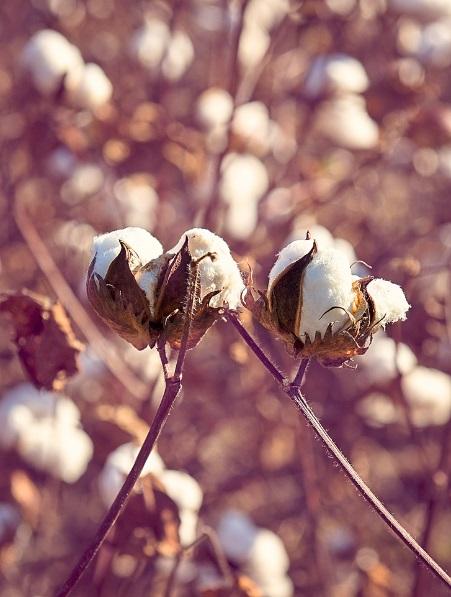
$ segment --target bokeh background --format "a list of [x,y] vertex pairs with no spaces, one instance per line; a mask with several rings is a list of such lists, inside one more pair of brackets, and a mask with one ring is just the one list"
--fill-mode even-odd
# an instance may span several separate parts
[[[62,302],[85,349],[80,358],[80,371],[62,391],[68,400],[34,394],[16,354],[6,317],[0,335],[0,596],[51,595],[94,533],[106,508],[98,478],[104,478],[107,455],[126,442],[141,441],[163,390],[158,360],[150,349],[140,353],[108,331],[86,304],[85,279],[94,234],[140,225],[172,248],[185,229],[204,225],[224,236],[244,271],[251,267],[256,285],[263,289],[277,251],[309,230],[318,241],[346,251],[351,261],[364,260],[374,274],[402,285],[412,307],[407,320],[376,339],[354,371],[311,366],[304,392],[322,422],[365,480],[399,519],[445,568],[451,569],[451,512],[449,508],[451,385],[451,6],[447,0],[4,0],[0,3],[0,291],[26,288]],[[157,448],[167,468],[190,474],[200,484],[204,500],[188,507],[191,522],[185,524],[185,543],[195,538],[200,524],[219,530],[219,548],[204,542],[186,559],[171,587],[174,595],[231,595],[223,588],[220,562],[226,556],[234,572],[244,572],[269,596],[445,596],[446,591],[383,525],[327,456],[308,428],[245,346],[225,323],[218,323],[188,357],[183,396],[169,420]],[[164,595],[177,547],[181,486],[170,492],[156,466],[152,483],[170,502],[128,508],[122,526],[81,584],[76,595]],[[282,347],[244,313],[242,321],[286,372],[296,369]],[[271,529],[284,543],[274,540],[256,552],[258,529]],[[172,512],[174,528],[161,523]],[[362,274],[370,271],[364,263],[355,266]]]

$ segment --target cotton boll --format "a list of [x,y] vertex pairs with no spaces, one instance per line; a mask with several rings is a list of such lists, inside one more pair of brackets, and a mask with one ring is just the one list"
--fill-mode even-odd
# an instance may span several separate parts
[[273,532],[267,529],[259,528],[255,536],[248,557],[246,566],[253,577],[263,579],[267,581],[274,577],[280,577],[286,574],[290,564],[288,556],[282,540]]
[[263,151],[268,151],[270,143],[271,131],[271,122],[267,107],[261,102],[255,101],[240,105],[235,111],[232,123],[232,131],[237,135],[241,137],[249,143],[255,145]]
[[183,245],[187,236],[188,240],[188,249],[193,260],[197,260],[210,252],[215,253],[214,258],[205,258],[198,264],[201,292],[201,299],[211,292],[220,291],[217,295],[210,299],[209,305],[214,308],[219,308],[227,304],[231,309],[235,309],[241,305],[241,295],[245,287],[237,264],[234,260],[227,244],[222,238],[205,229],[195,228],[184,233],[175,247],[168,252],[175,253],[179,251]]
[[203,497],[203,493],[199,484],[195,479],[185,472],[174,470],[163,470],[159,475],[159,479],[164,486],[166,492],[181,510],[189,510],[195,512],[199,510],[202,504]]
[[379,428],[396,422],[400,420],[400,413],[389,397],[383,394],[377,393],[371,393],[358,403],[356,409],[359,415],[363,417],[368,425],[375,428]]
[[172,35],[167,51],[162,63],[162,73],[169,81],[175,81],[181,78],[185,73],[193,61],[194,57],[194,47],[188,35],[182,31],[175,31]]
[[31,75],[34,84],[40,93],[47,95],[55,93],[66,75],[70,78],[77,78],[84,65],[83,59],[78,49],[59,33],[52,30],[45,29],[34,34],[30,39],[24,49],[22,57],[23,64]]
[[252,155],[248,154],[237,154],[231,153],[225,157],[222,167],[222,175],[220,183],[220,193],[224,201],[228,203],[232,203],[239,200],[244,204],[248,201],[258,201],[265,194],[269,187],[269,177],[265,166],[259,159]]
[[74,83],[69,88],[69,94],[73,102],[78,106],[82,108],[94,111],[107,103],[111,98],[113,91],[113,87],[111,82],[103,70],[99,65],[92,63],[88,63],[83,68],[80,75]]
[[225,90],[218,87],[211,87],[203,92],[199,97],[197,101],[196,110],[197,117],[200,123],[208,129],[219,127],[228,123],[233,113],[233,97]]
[[263,30],[269,31],[279,24],[288,13],[290,9],[290,5],[288,0],[250,0],[245,12],[244,18],[246,24],[253,24],[258,26]]
[[247,515],[235,510],[229,510],[222,515],[217,528],[218,537],[221,545],[228,559],[236,563],[242,564],[248,560],[253,544],[258,533],[258,529]]
[[124,217],[125,222],[128,227],[134,227],[144,223],[148,228],[152,228],[155,223],[156,217],[156,209],[158,206],[158,196],[155,190],[149,182],[144,177],[136,176],[131,176],[117,181],[114,186],[114,192]]
[[[349,262],[344,254],[334,249],[326,248],[317,252],[307,267],[304,274],[300,328],[297,335],[302,340],[307,333],[312,341],[317,331],[323,336],[330,322],[336,322],[339,326],[346,323],[349,319],[347,314],[341,309],[334,309],[325,314],[325,312],[334,307],[340,307],[349,310],[353,302],[352,277]],[[292,250],[296,250],[296,246],[299,247],[299,255],[304,256],[307,246],[304,241],[296,241],[303,244],[295,246]]]
[[243,29],[240,39],[238,56],[241,66],[246,69],[253,68],[259,64],[263,58],[270,44],[270,36],[267,31],[256,24],[246,23]]
[[191,510],[180,510],[180,518],[179,535],[181,544],[185,546],[190,544],[194,542],[198,536],[198,517],[197,513]]
[[281,273],[293,263],[294,263],[306,255],[312,250],[314,241],[312,240],[298,240],[292,242],[281,250],[276,261],[273,266],[269,274],[269,287],[271,287]]
[[[140,448],[140,447],[132,443],[127,443],[118,447],[109,455],[99,476],[98,481],[99,491],[106,507],[109,507],[114,500],[133,465]],[[152,473],[159,476],[165,468],[162,459],[154,449],[147,460],[140,475],[143,476]]]
[[238,240],[247,240],[256,228],[258,221],[258,203],[255,201],[251,201],[243,202],[239,200],[235,200],[228,204],[224,222],[227,233],[231,238]]
[[365,70],[362,64],[354,58],[345,54],[333,54],[326,56],[319,56],[313,61],[304,85],[304,92],[308,97],[315,98],[325,93],[337,92],[360,93],[364,92],[369,86],[369,81]]
[[269,577],[261,578],[255,575],[254,579],[259,587],[263,592],[264,595],[268,597],[293,597],[294,593],[294,587],[291,580],[287,575],[270,578]]
[[147,20],[145,25],[135,32],[131,40],[130,49],[133,56],[145,67],[151,70],[157,69],[163,58],[170,40],[170,32],[169,28],[165,22],[155,19]]
[[388,281],[380,279],[374,279],[367,286],[368,293],[374,302],[376,311],[376,321],[380,320],[383,327],[387,324],[406,319],[406,314],[410,306],[407,302],[403,291],[401,287]]
[[338,97],[324,103],[321,107],[318,114],[316,124],[317,130],[323,135],[338,145],[346,148],[359,150],[371,149],[377,146],[379,138],[379,128],[375,121],[372,120],[366,111],[364,99],[358,96],[352,95],[348,95]]
[[441,17],[451,15],[451,6],[448,0],[390,0],[390,6],[401,13],[428,19],[432,19]]
[[138,256],[142,265],[146,264],[161,255],[163,251],[161,243],[147,231],[141,228],[135,227],[130,227],[114,231],[95,237],[93,243],[92,257],[95,257],[94,272],[104,278],[112,261],[119,255],[121,248],[119,241],[125,242]]
[[409,405],[411,417],[414,425],[420,427],[425,427],[431,425],[442,425],[446,423],[451,416],[451,381],[450,376],[439,370],[422,367],[416,367],[402,378],[401,384],[404,395]]
[[359,369],[356,373],[360,383],[367,385],[377,384],[378,385],[384,385],[395,379],[398,373],[405,374],[412,370],[415,366],[417,362],[415,355],[412,351],[406,344],[402,343],[397,344],[394,340],[388,337],[385,334],[381,333],[375,335],[371,344],[364,357],[359,362]]

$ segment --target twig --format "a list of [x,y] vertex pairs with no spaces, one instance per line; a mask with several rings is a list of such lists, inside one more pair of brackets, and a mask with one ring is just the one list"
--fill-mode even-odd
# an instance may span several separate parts
[[257,357],[279,383],[297,408],[301,412],[327,449],[348,477],[372,508],[401,540],[426,566],[432,572],[451,590],[451,578],[415,540],[387,509],[361,478],[331,438],[318,419],[308,404],[298,387],[290,383],[284,375],[271,363],[262,350],[244,328],[236,315],[229,311],[225,313],[225,319],[232,324]]
[[147,393],[147,385],[128,369],[114,351],[109,348],[103,336],[78,299],[65,279],[40,236],[20,199],[18,197],[15,202],[15,217],[16,223],[35,260],[61,303],[70,314],[90,345],[98,355],[104,361],[110,372],[130,394],[141,400]]

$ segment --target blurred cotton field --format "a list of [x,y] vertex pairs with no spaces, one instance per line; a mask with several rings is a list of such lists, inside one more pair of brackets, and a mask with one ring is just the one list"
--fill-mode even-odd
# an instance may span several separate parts
[[[451,569],[450,453],[451,423],[451,9],[449,0],[154,0],[125,3],[114,0],[4,0],[0,4],[0,316],[3,333],[0,337],[0,597],[54,594],[91,538],[130,470],[164,391],[164,377],[157,351],[148,347],[148,334],[132,335],[141,352],[112,332],[89,305],[86,295],[87,268],[97,252],[93,273],[104,278],[126,242],[137,285],[155,316],[159,286],[158,270],[138,270],[167,251],[178,252],[186,239],[195,259],[211,249],[216,257],[199,265],[201,296],[214,292],[212,308],[239,307],[246,283],[264,293],[294,258],[290,248],[317,245],[320,256],[304,277],[305,295],[296,332],[299,338],[349,321],[339,301],[352,313],[351,283],[374,276],[367,289],[376,303],[374,318],[382,323],[367,352],[338,369],[311,364],[303,391],[321,422],[375,493],[444,568]],[[230,326],[219,319],[187,357],[182,395],[141,475],[127,507],[74,595],[311,597],[443,596],[448,593],[395,539],[326,456],[320,444]],[[242,307],[242,323],[283,370],[293,375],[297,365],[279,341]],[[49,308],[26,315],[5,304],[5,297],[26,288],[64,306],[68,321]],[[65,337],[79,365],[77,374],[59,368]],[[327,269],[328,280],[343,280],[343,296],[318,283],[315,267]],[[42,341],[43,328],[52,330],[51,343]],[[50,371],[58,363],[43,383],[35,369]],[[381,279],[402,287],[405,297]]]

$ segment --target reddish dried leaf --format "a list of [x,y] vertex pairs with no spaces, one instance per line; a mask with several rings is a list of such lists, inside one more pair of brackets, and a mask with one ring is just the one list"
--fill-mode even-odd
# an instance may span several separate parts
[[15,333],[14,341],[18,350],[18,355],[25,370],[36,387],[51,390],[61,390],[67,382],[68,378],[77,373],[77,357],[83,346],[76,338],[73,331],[69,320],[62,306],[58,303],[54,303],[48,298],[26,291],[16,293],[0,295],[0,311],[8,314],[11,318]]

